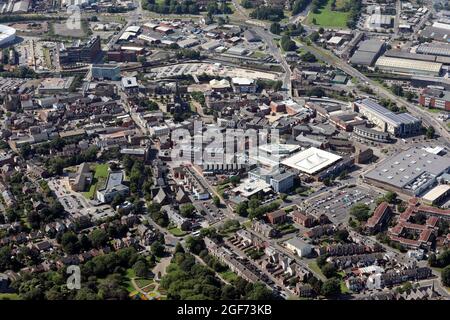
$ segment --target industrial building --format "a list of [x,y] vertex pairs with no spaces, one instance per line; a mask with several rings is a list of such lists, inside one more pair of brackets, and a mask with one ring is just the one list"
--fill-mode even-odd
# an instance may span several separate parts
[[435,184],[439,176],[449,172],[450,166],[450,157],[435,155],[417,147],[414,147],[407,150],[400,152],[380,163],[373,169],[363,176],[368,182],[380,187],[393,191],[415,196],[423,193]]
[[421,131],[421,121],[408,113],[404,113],[396,114],[393,112],[380,105],[376,102],[367,98],[362,100],[356,101],[353,104],[354,110],[365,116],[368,120],[374,124],[384,132],[388,132],[394,136],[408,136],[416,134]]
[[374,66],[383,71],[392,73],[411,74],[416,74],[434,76],[439,76],[442,68],[442,63],[423,61],[400,58],[388,57],[384,56],[379,58]]
[[372,66],[378,57],[384,52],[385,48],[385,42],[375,39],[367,40],[361,42],[359,46],[357,51],[355,52],[350,60],[351,64],[361,66]]
[[353,134],[361,138],[362,138],[373,141],[385,143],[390,142],[390,137],[388,132],[384,132],[367,127],[364,125],[358,125],[360,126],[355,126],[353,129]]
[[417,47],[416,52],[416,53],[428,55],[433,55],[450,57],[450,45],[446,44],[442,44],[426,43],[427,44],[422,44]]

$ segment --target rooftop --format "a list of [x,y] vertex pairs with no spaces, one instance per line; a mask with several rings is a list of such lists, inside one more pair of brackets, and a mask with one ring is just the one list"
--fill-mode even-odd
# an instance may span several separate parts
[[324,169],[338,161],[343,158],[341,156],[313,147],[295,154],[281,162],[283,164],[294,169],[304,172],[308,174],[314,174]]

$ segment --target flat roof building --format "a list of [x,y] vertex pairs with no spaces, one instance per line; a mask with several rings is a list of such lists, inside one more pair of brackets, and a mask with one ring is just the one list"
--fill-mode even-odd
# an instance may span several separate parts
[[406,136],[419,133],[421,129],[421,121],[408,113],[403,113],[397,114],[380,105],[373,100],[367,98],[362,100],[356,101],[353,104],[354,110],[365,116],[370,121],[373,123],[383,131],[391,134],[395,136]]
[[429,75],[434,76],[439,76],[442,68],[442,63],[433,62],[416,60],[406,59],[401,58],[387,57],[384,56],[379,58],[375,64],[375,66],[381,70],[392,73],[411,74]]
[[437,178],[441,175],[449,172],[450,166],[450,157],[435,155],[417,147],[414,147],[401,152],[381,162],[373,169],[364,175],[364,178],[375,185],[397,192],[401,192],[411,195],[418,195],[422,193],[435,183]]
[[309,148],[309,149],[299,152],[288,158],[282,161],[282,164],[286,166],[308,174],[313,175],[321,171],[337,162],[342,159],[342,157],[326,151],[313,147]]

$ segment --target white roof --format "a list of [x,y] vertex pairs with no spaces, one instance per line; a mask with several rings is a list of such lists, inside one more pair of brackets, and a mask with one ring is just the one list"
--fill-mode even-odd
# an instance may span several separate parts
[[129,32],[125,32],[120,36],[119,40],[127,40],[131,37],[135,36],[135,33]]
[[342,37],[336,36],[334,36],[328,40],[329,45],[330,44],[334,44],[336,45],[338,44],[342,41]]
[[229,88],[230,86],[230,85],[229,81],[225,79],[219,80],[214,79],[209,82],[211,88],[216,89],[225,88]]
[[121,81],[124,88],[127,88],[134,87],[138,86],[137,82],[136,77],[123,77]]
[[444,147],[437,146],[435,147],[426,147],[422,149],[426,151],[429,153],[436,154],[434,155],[439,155],[444,149]]
[[342,157],[326,151],[313,147],[295,154],[292,156],[282,161],[282,164],[300,171],[304,172],[308,174],[314,174],[342,159]]
[[140,28],[139,26],[130,26],[124,31],[126,32],[135,33],[139,32]]
[[435,187],[425,194],[422,198],[426,201],[433,202],[435,201],[441,196],[450,190],[450,185],[444,184],[443,184]]
[[377,61],[375,65],[383,67],[390,67],[406,69],[422,71],[432,72],[439,73],[442,67],[442,63],[438,63],[426,61],[415,60],[389,57],[381,56]]
[[242,85],[250,85],[254,83],[254,81],[253,79],[243,78],[235,77],[237,78],[232,78],[232,82],[233,84]]
[[270,185],[263,180],[261,179],[248,178],[244,180],[243,180],[241,184],[235,188],[234,187],[233,192],[239,193],[244,197],[250,197],[255,194],[261,191],[268,190],[266,191],[270,190]]

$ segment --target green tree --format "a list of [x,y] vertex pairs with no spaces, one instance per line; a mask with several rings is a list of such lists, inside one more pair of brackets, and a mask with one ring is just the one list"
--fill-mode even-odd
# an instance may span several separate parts
[[270,32],[274,34],[279,35],[281,32],[281,27],[280,23],[276,22],[273,22],[270,27]]
[[61,239],[61,245],[64,251],[69,254],[74,254],[79,252],[80,248],[80,244],[78,238],[75,233],[70,231],[71,232],[68,232],[64,233]]
[[358,221],[367,221],[367,220],[369,217],[370,207],[367,205],[363,203],[358,203],[354,205],[353,205],[350,210],[350,214],[354,216]]
[[150,272],[150,270],[147,262],[143,259],[139,260],[138,260],[132,267],[135,273],[138,277],[143,277],[145,278],[149,276]]
[[330,263],[326,263],[326,264],[322,266],[321,270],[325,277],[330,278],[335,277],[336,275],[337,270],[334,264]]
[[192,217],[195,210],[195,207],[190,203],[186,204],[185,204],[180,207],[180,214],[184,217]]
[[327,279],[323,284],[321,290],[321,294],[327,297],[330,297],[335,296],[341,293],[340,282],[339,280],[335,278],[330,278],[332,279]]
[[221,205],[220,204],[220,198],[216,195],[214,195],[213,198],[213,203],[217,206]]
[[429,139],[433,139],[435,134],[435,130],[434,127],[430,126],[429,126],[426,131],[426,137]]
[[164,244],[163,246],[159,241],[154,241],[151,246],[151,250],[152,254],[156,256],[156,257],[160,257],[164,256],[165,252]]
[[108,239],[108,235],[106,231],[102,229],[99,228],[94,230],[89,234],[89,239],[94,247],[99,248],[100,248],[105,245]]

